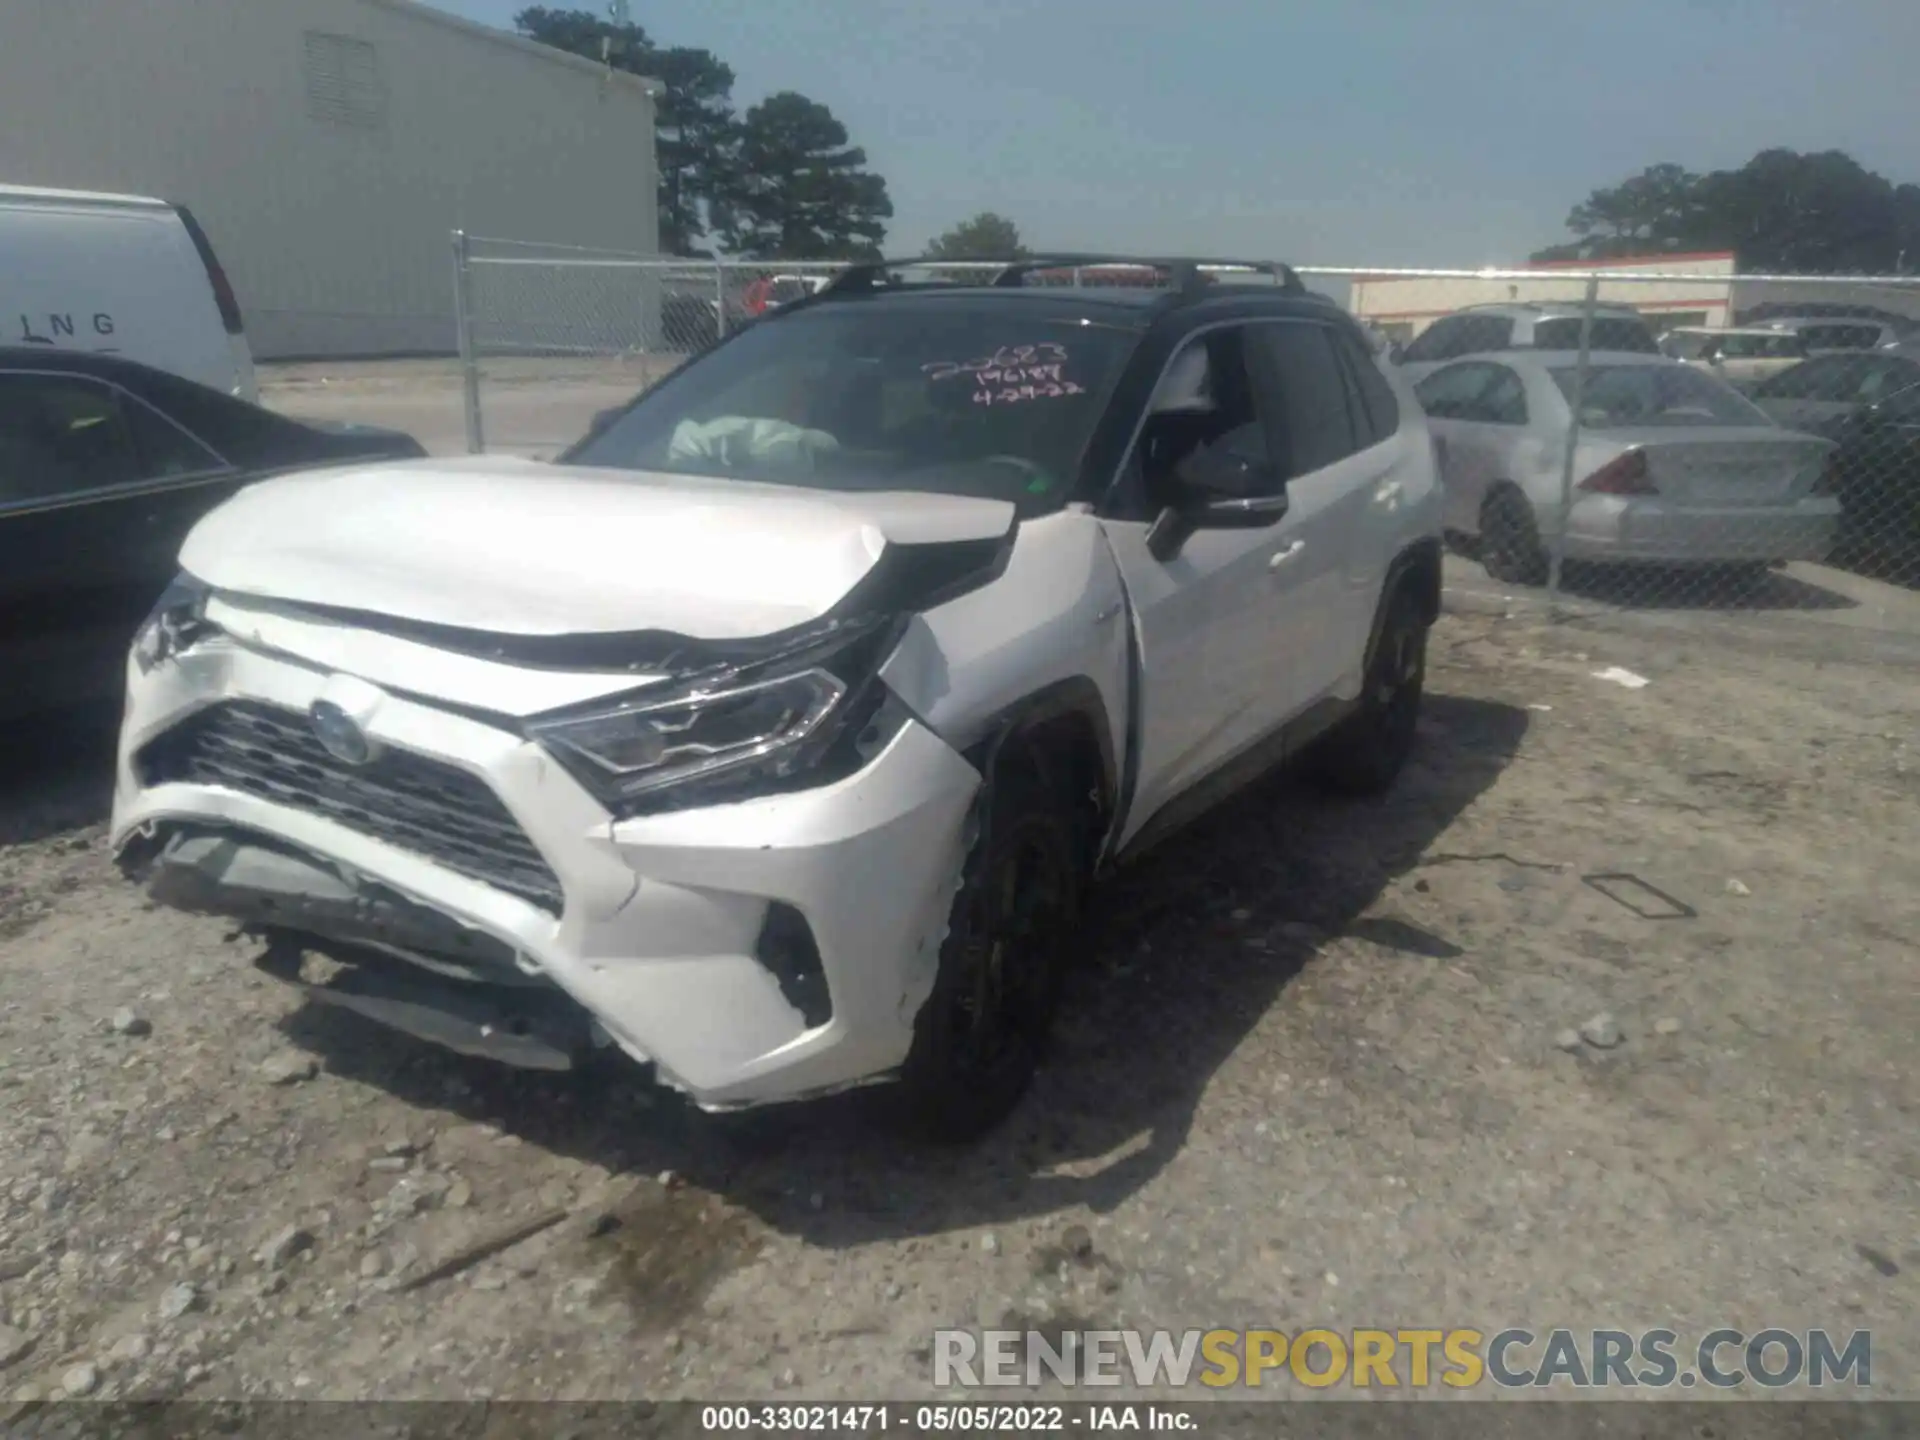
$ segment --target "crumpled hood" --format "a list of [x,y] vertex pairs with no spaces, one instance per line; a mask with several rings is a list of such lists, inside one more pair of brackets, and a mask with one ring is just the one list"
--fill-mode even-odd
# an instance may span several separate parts
[[293,475],[251,486],[201,520],[182,546],[182,568],[215,588],[285,601],[367,611],[420,622],[507,634],[558,635],[662,630],[702,639],[741,639],[770,634],[824,615],[870,572],[887,546],[998,539],[1012,528],[1016,508],[1009,502],[909,492],[839,493],[725,480],[555,466],[507,457],[482,456],[366,466]]

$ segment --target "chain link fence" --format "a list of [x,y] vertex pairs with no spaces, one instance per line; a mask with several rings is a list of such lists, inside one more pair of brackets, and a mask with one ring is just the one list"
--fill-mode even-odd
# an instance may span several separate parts
[[[1920,634],[1920,278],[1736,275],[1732,257],[1704,255],[1599,270],[1559,266],[1477,270],[1299,267],[1309,285],[1341,298],[1372,334],[1383,363],[1400,369],[1427,411],[1445,484],[1450,589],[1508,607],[1538,603],[1566,611],[1601,609],[1846,612],[1845,621]],[[840,264],[675,260],[456,235],[454,248],[469,448],[548,456],[580,437],[594,419],[736,329],[822,287]],[[1147,267],[1102,264],[1032,273],[1028,284],[1159,285],[1164,277]],[[929,265],[959,280],[990,278],[997,266]]]
[[1349,305],[1412,384],[1428,416],[1447,490],[1447,524],[1457,584],[1518,604],[1536,598],[1573,611],[1585,608],[1839,611],[1856,623],[1920,632],[1920,461],[1920,277],[1737,275],[1730,255],[1653,259],[1630,268],[1373,271],[1331,267],[1304,273],[1349,284]]

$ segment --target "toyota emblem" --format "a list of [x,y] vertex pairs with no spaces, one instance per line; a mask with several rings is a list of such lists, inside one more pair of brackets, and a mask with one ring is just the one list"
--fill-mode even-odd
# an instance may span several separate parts
[[330,701],[318,700],[310,708],[310,722],[316,738],[329,755],[347,764],[363,765],[373,758],[374,750],[373,744],[359,723],[343,708]]

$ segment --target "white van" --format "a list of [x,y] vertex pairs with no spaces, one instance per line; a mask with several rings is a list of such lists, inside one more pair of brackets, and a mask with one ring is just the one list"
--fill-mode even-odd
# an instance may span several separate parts
[[202,230],[187,208],[151,198],[0,185],[0,346],[50,346],[118,354],[253,402],[257,397],[253,362],[235,295]]

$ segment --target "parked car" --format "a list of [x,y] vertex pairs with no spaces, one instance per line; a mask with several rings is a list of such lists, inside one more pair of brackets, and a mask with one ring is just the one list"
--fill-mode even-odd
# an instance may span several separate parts
[[1891,324],[1864,318],[1813,315],[1809,316],[1777,316],[1754,322],[1758,327],[1795,334],[1801,339],[1810,355],[1869,350],[1893,346],[1901,340],[1900,332]]
[[1809,356],[1804,340],[1795,332],[1760,328],[1675,327],[1660,338],[1660,350],[1668,356],[1709,371],[1736,388],[1744,390],[1805,360]]
[[[1437,320],[1402,349],[1401,361],[1405,375],[1416,384],[1442,364],[1465,355],[1529,349],[1578,351],[1584,310],[1580,303],[1514,302],[1469,307]],[[1642,354],[1659,354],[1659,343],[1645,320],[1632,308],[1618,305],[1598,305],[1589,341],[1590,352],[1613,351]]]
[[671,351],[700,351],[715,343],[721,333],[719,301],[713,291],[669,290],[660,298],[661,348]]
[[177,569],[178,547],[196,520],[250,481],[288,469],[424,455],[413,438],[391,431],[344,425],[318,426],[297,422],[152,367],[83,351],[0,347],[0,720],[110,696],[119,689],[130,639]]
[[[1564,554],[1574,560],[1763,567],[1780,560],[1824,558],[1833,541],[1839,502],[1823,489],[1830,442],[1780,428],[1724,382],[1678,361],[1656,356],[1592,355],[1581,410]],[[1489,574],[1505,582],[1536,585],[1548,576],[1550,538],[1559,530],[1566,443],[1572,423],[1577,352],[1470,357],[1433,372],[1416,388],[1442,454],[1447,529],[1475,542]]]
[[1838,446],[1832,462],[1834,487],[1843,510],[1834,559],[1864,573],[1909,583],[1920,580],[1920,351],[1903,347],[1890,350],[1831,354],[1817,357],[1760,385],[1753,400],[1781,425],[1825,437]]
[[0,344],[124,356],[249,401],[257,398],[253,362],[236,296],[204,232],[188,208],[152,198],[0,185]]
[[955,1136],[979,1131],[1013,1106],[1033,1071],[1086,885],[1273,761],[1297,754],[1325,784],[1364,794],[1390,786],[1414,740],[1427,632],[1439,606],[1439,486],[1425,421],[1405,384],[1380,370],[1354,320],[1276,265],[1271,285],[1210,284],[1195,262],[1171,261],[1161,290],[1021,285],[1017,266],[992,287],[897,280],[904,263],[854,266],[810,301],[774,312],[691,360],[550,465],[493,455],[412,467],[402,487],[377,467],[256,485],[201,522],[134,653],[111,830],[122,866],[157,898],[326,948],[348,968],[308,994],[479,1055],[563,1068],[594,1043],[618,1047],[708,1109],[784,1100],[890,1078],[928,1129]]

